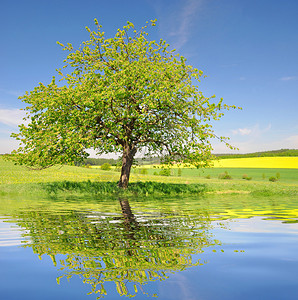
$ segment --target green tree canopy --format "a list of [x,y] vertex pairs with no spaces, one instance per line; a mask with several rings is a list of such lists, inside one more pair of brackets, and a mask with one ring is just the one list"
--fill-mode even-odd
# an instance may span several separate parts
[[[212,147],[210,141],[215,135],[210,122],[223,116],[222,110],[236,107],[225,105],[222,100],[214,103],[213,97],[209,98],[203,96],[197,85],[203,72],[186,64],[186,59],[174,50],[168,50],[169,45],[162,39],[158,42],[148,40],[146,29],[149,23],[138,31],[134,29],[134,25],[129,22],[111,38],[106,38],[96,19],[97,31],[92,31],[87,28],[91,38],[75,50],[71,44],[63,45],[59,43],[68,53],[65,67],[70,67],[70,72],[64,74],[61,69],[57,70],[65,85],[57,84],[54,77],[49,85],[40,84],[30,92],[19,98],[30,105],[26,107],[29,124],[19,126],[21,132],[11,135],[23,143],[15,153],[20,154],[15,157],[16,162],[34,167],[42,168],[54,165],[75,162],[88,156],[86,149],[94,148],[98,154],[111,153],[122,153],[122,166],[119,187],[127,188],[131,168],[135,154],[145,148],[152,155],[158,154],[164,156],[167,163],[176,161],[190,163],[200,166],[207,166],[210,159]],[[216,137],[229,145],[225,137]],[[151,21],[151,25],[155,27],[155,21]]]

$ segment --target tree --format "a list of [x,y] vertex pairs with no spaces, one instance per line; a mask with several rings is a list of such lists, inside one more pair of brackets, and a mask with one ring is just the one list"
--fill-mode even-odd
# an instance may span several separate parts
[[[29,124],[19,126],[19,133],[11,135],[22,143],[20,148],[13,153],[19,153],[14,158],[17,163],[25,164],[33,168],[44,168],[57,164],[72,163],[87,157],[86,149],[95,148],[98,154],[109,153],[122,153],[122,166],[119,187],[126,188],[128,185],[131,168],[135,154],[142,149],[146,148],[147,153],[153,155],[163,155],[165,163],[179,162],[192,163],[199,167],[207,166],[211,158],[211,146],[210,139],[215,137],[210,121],[219,119],[223,115],[222,110],[236,107],[223,104],[222,98],[217,104],[210,98],[204,97],[197,87],[203,72],[186,64],[186,59],[172,50],[168,50],[169,45],[162,39],[158,42],[146,40],[148,34],[145,30],[149,24],[136,31],[133,24],[129,22],[111,38],[105,38],[104,33],[95,18],[97,31],[92,31],[86,26],[91,38],[75,50],[71,44],[63,45],[59,43],[69,53],[64,62],[72,70],[67,74],[63,74],[61,69],[57,70],[66,84],[58,86],[54,76],[51,83],[47,86],[41,83],[30,92],[19,98],[30,105],[26,107]],[[225,137],[216,137],[228,145]],[[151,25],[155,27],[155,21],[151,21]]]

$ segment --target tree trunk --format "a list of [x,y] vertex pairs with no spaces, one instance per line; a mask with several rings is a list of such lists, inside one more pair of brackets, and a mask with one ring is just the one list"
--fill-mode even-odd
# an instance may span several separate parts
[[123,151],[122,162],[122,166],[120,179],[118,183],[118,187],[125,189],[128,187],[129,179],[131,168],[133,161],[134,156],[136,152],[136,148],[132,148],[128,145],[124,147]]

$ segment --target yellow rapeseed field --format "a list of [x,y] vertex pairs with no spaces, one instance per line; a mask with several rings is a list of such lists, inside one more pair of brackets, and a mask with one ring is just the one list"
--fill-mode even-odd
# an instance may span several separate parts
[[219,168],[293,168],[298,169],[298,157],[257,157],[255,158],[245,158],[223,159],[215,161],[214,162],[214,167]]

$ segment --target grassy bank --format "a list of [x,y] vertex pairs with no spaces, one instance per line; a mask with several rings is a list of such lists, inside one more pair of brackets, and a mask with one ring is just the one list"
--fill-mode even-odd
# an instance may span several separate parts
[[[241,168],[213,168],[204,170],[185,168],[178,172],[178,169],[171,169],[170,176],[152,175],[158,173],[161,169],[147,168],[135,168],[131,175],[131,183],[128,190],[124,193],[145,195],[152,194],[161,194],[228,193],[250,193],[270,195],[271,194],[285,194],[294,195],[298,194],[298,169]],[[77,193],[96,194],[109,194],[120,193],[116,183],[121,173],[114,171],[105,171],[98,169],[68,166],[56,167],[40,171],[33,171],[21,166],[16,166],[12,163],[0,159],[0,195],[15,194],[42,193],[59,194],[66,193],[73,194]],[[220,179],[219,176],[227,173],[232,179]],[[269,177],[275,177],[279,180],[275,182],[269,181]],[[244,174],[251,180],[242,179]]]

